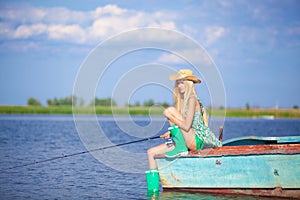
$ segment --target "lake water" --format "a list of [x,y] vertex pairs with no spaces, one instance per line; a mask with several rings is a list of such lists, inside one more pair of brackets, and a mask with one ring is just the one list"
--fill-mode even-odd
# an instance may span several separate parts
[[[1,199],[88,199],[92,198],[99,199],[147,199],[147,189],[145,176],[142,170],[147,170],[146,150],[151,147],[164,142],[162,139],[149,140],[114,148],[98,151],[93,154],[87,153],[12,169],[7,168],[40,161],[56,157],[60,157],[87,150],[82,141],[82,135],[78,134],[72,115],[0,115],[0,193]],[[273,120],[257,119],[243,119],[231,118],[225,120],[223,138],[225,140],[230,138],[250,135],[265,136],[277,136],[300,135],[300,119],[277,119]],[[113,117],[98,116],[97,120],[105,135],[113,144],[118,144],[141,139],[126,133],[125,126],[129,124],[128,119],[120,117],[118,125]],[[254,197],[232,196],[201,194],[195,194],[176,192],[161,192],[159,199],[255,199]],[[145,131],[149,125],[149,117],[133,117],[134,122],[139,126],[128,126],[128,130],[149,136]],[[164,118],[155,118],[152,122],[162,129],[156,135],[162,134],[167,128]],[[132,154],[134,158],[122,155]],[[122,130],[119,126],[125,127]],[[120,157],[116,156],[120,152]]]

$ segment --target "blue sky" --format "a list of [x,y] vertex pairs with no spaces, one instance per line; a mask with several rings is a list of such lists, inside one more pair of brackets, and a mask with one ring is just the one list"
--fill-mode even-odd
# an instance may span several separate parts
[[[188,36],[202,45],[213,60],[219,71],[225,87],[227,107],[244,107],[248,102],[250,106],[273,107],[278,103],[279,107],[289,108],[295,105],[300,106],[300,57],[300,2],[296,0],[236,1],[217,0],[213,1],[186,0],[178,1],[98,1],[94,0],[82,1],[37,1],[14,1],[0,1],[0,104],[26,105],[28,97],[38,98],[45,106],[47,99],[66,97],[72,94],[74,83],[80,67],[89,54],[98,44],[119,33],[137,28],[152,27],[175,30]],[[96,96],[102,98],[110,96],[115,83],[122,74],[138,65],[152,62],[172,66],[177,69],[190,67],[181,60],[163,52],[146,50],[133,53],[117,63],[108,71],[103,83],[107,87],[96,91]],[[143,101],[151,98],[158,102],[172,102],[172,96],[170,92],[155,85],[148,85],[133,92],[130,101]],[[210,100],[205,84],[201,84],[196,90],[209,106]]]

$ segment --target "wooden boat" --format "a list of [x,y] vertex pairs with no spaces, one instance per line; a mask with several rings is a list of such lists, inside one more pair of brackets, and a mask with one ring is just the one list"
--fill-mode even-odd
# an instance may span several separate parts
[[203,192],[227,194],[255,195],[262,196],[300,198],[300,136],[282,137],[256,137],[252,136],[227,140],[223,142],[223,147],[210,148],[192,152],[185,156],[174,158],[167,158],[163,155],[156,156],[161,183],[164,190],[173,190],[195,192]]

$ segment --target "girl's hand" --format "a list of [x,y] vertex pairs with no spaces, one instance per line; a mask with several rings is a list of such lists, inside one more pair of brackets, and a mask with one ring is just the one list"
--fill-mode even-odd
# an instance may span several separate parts
[[170,132],[169,131],[164,134],[159,137],[165,139],[170,138]]

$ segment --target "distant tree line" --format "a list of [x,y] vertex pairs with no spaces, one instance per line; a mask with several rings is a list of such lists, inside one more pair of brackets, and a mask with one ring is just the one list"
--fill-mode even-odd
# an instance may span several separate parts
[[[75,96],[67,96],[69,97],[61,98],[47,99],[47,105],[50,106],[72,106],[74,101],[74,105],[83,106],[85,106],[85,102],[83,98],[78,98]],[[118,106],[116,102],[116,101],[109,97],[107,98],[99,98],[95,97],[89,104],[86,105],[91,106]],[[153,99],[148,99],[150,100],[147,100],[142,103],[139,102],[141,101],[137,101],[133,104],[127,103],[126,106],[131,107],[147,107],[156,106],[154,105],[165,107],[165,108],[170,106],[169,103],[165,102],[161,103],[155,103]],[[37,99],[30,97],[27,101],[27,105],[32,106],[42,106],[41,102]],[[250,104],[248,103],[247,102],[245,106],[246,110],[250,110],[251,108]],[[297,110],[299,107],[298,105],[294,105],[292,108]],[[220,109],[224,109],[224,107],[222,106],[218,108]],[[255,107],[253,108],[257,108],[259,107]]]
[[[47,106],[70,106],[74,104],[74,105],[83,106],[85,105],[85,101],[81,98],[77,98],[76,96],[68,96],[64,98],[61,98],[47,99]],[[95,97],[88,105],[89,106],[118,106],[115,100],[109,97],[107,98],[99,98]],[[155,103],[153,99],[149,99],[149,100],[144,101],[142,105],[139,101],[137,101],[133,104],[131,104],[127,103],[126,106],[133,107],[141,107],[141,106],[145,107],[149,107],[157,105],[165,107],[169,107],[169,105],[167,102],[159,103]],[[37,99],[30,97],[27,102],[27,105],[32,106],[42,106],[41,102]]]
[[42,105],[40,101],[36,99],[31,97],[31,99],[30,97],[27,101],[27,105],[34,106],[41,106]]
[[149,107],[157,105],[160,106],[165,107],[165,108],[170,106],[169,103],[165,102],[161,103],[155,103],[153,99],[149,99],[149,100],[144,101],[142,105],[140,102],[141,101],[137,101],[133,104],[127,104],[127,106],[132,107],[141,107],[141,106],[145,107]]
[[47,105],[50,106],[59,106],[68,105],[72,105],[75,100],[76,102],[76,97],[74,96],[67,96],[69,97],[61,98],[56,98],[56,97],[53,99],[47,99]]
[[[84,104],[84,100],[82,99],[78,99],[77,97],[73,96],[67,96],[69,97],[61,98],[56,98],[56,97],[53,99],[47,99],[47,105],[50,106],[61,106],[72,105],[74,101],[75,106],[76,105],[80,105],[83,106]],[[31,97],[27,100],[27,105],[32,106],[42,106],[41,102],[38,99]]]
[[117,106],[117,105],[116,101],[109,97],[107,98],[101,99],[96,97],[95,99],[90,102],[89,106],[95,106],[93,105],[98,106]]

